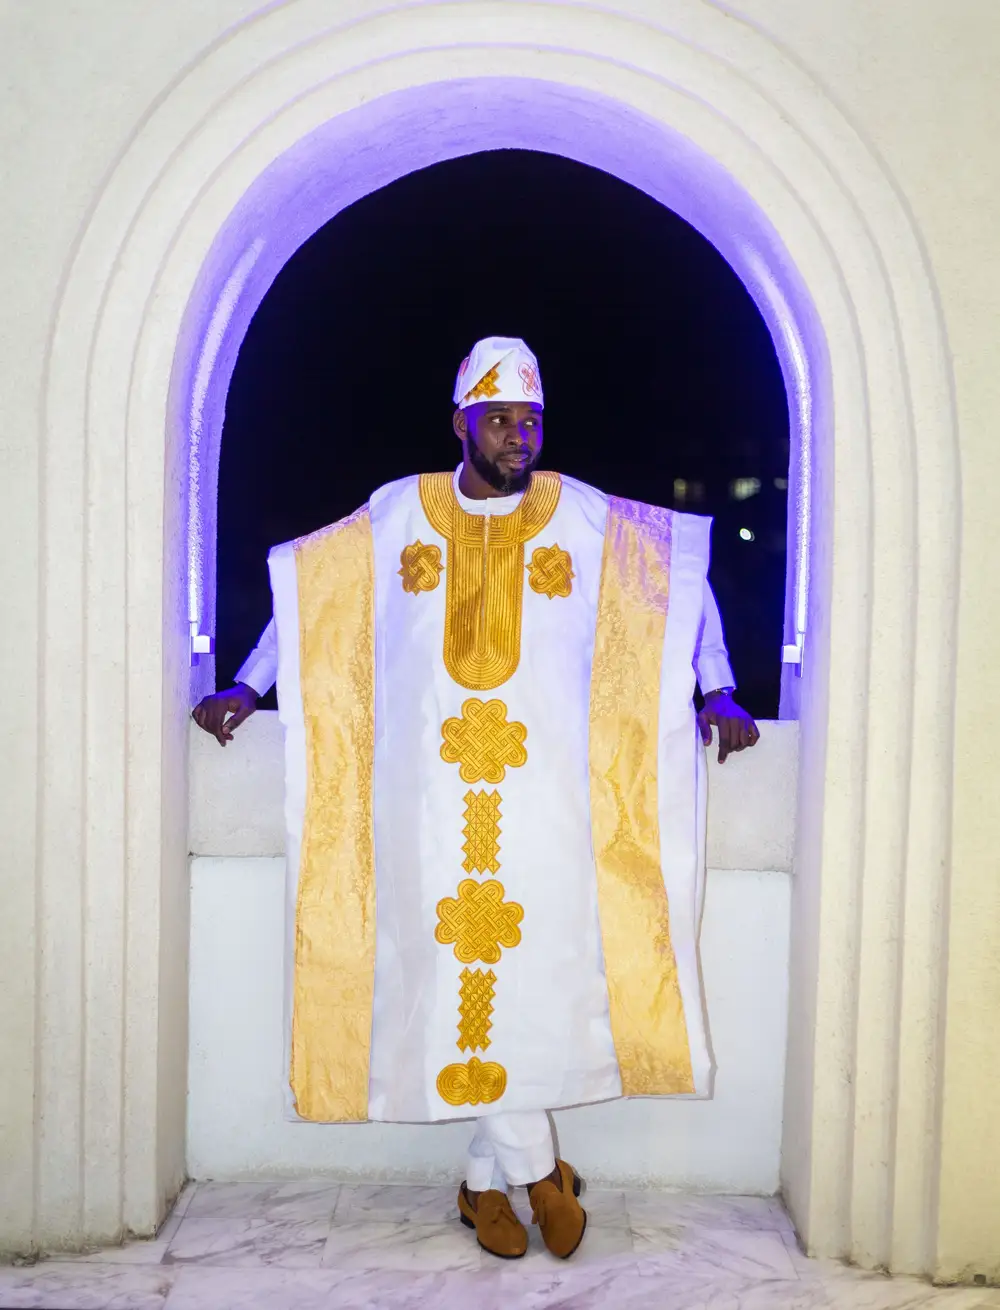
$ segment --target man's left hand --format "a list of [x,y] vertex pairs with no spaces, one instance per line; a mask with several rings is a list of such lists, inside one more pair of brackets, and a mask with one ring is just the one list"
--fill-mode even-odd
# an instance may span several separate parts
[[718,728],[719,738],[718,761],[722,764],[730,753],[740,751],[757,743],[760,734],[754,719],[735,701],[729,692],[717,690],[706,693],[704,707],[697,715],[697,723],[705,745],[710,746],[712,742],[712,724]]

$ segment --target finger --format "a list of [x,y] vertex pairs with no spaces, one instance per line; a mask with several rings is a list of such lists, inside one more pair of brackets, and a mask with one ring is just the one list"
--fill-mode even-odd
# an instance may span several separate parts
[[750,740],[748,721],[741,719],[734,725],[735,731],[736,743],[734,749],[741,751],[745,749],[749,744]]
[[192,717],[199,727],[203,727],[204,713],[203,709],[200,703],[192,711]]
[[697,717],[697,722],[703,743],[707,747],[711,746],[712,740],[712,730],[711,725],[703,710]]
[[719,743],[718,762],[723,764],[731,749],[731,721],[725,718],[720,718],[717,724],[719,732]]
[[749,744],[752,746],[756,744],[760,737],[760,733],[757,724],[752,718],[749,722],[750,734],[750,739]]
[[225,722],[224,729],[228,734],[231,740],[232,732],[239,726],[254,712],[254,708],[244,702]]

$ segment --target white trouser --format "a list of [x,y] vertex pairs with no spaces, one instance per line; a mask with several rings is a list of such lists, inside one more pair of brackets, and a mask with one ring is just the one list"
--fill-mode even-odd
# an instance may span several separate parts
[[484,1115],[478,1119],[475,1133],[469,1148],[466,1178],[467,1187],[472,1191],[498,1190],[506,1191],[509,1186],[525,1185],[543,1179],[554,1170],[555,1163],[553,1139],[548,1115],[543,1111],[522,1111]]

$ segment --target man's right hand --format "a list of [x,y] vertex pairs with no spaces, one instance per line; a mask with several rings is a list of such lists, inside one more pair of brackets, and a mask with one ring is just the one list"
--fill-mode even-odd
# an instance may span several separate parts
[[257,709],[258,695],[248,684],[238,683],[231,688],[204,697],[192,712],[192,716],[200,728],[213,735],[223,747],[231,740],[234,729],[244,722]]

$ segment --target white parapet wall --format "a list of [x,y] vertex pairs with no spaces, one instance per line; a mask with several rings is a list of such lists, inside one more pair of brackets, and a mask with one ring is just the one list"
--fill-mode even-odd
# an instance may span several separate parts
[[[460,1177],[469,1124],[321,1126],[284,1122],[281,1108],[283,857],[281,736],[276,714],[261,712],[248,722],[225,750],[195,728],[191,740],[191,924],[188,1170],[193,1178],[237,1178],[310,1173],[398,1180],[445,1180]],[[709,872],[701,955],[717,1071],[713,1098],[705,1102],[639,1099],[558,1112],[555,1116],[561,1152],[594,1181],[768,1195],[778,1187],[788,988],[788,932],[797,763],[797,725],[768,722],[754,751],[710,767]]]

